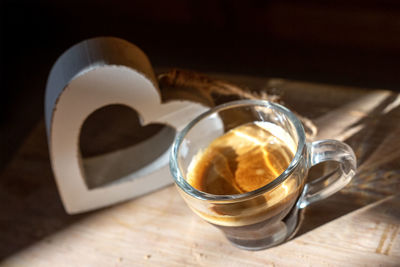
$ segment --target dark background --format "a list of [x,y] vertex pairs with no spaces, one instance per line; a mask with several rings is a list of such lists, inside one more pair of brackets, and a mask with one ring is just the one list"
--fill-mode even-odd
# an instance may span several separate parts
[[210,1],[155,0],[127,1],[51,1],[1,1],[0,48],[1,87],[0,120],[1,168],[9,160],[23,138],[43,116],[43,102],[46,79],[52,65],[60,54],[74,44],[90,37],[110,35],[126,39],[142,48],[149,57],[154,67],[181,67],[207,72],[221,72],[257,75],[372,88],[400,89],[400,2],[395,0],[277,1]]

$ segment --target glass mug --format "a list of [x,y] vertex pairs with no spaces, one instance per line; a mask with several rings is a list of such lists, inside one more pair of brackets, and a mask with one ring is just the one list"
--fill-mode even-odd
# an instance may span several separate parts
[[[310,204],[325,198],[335,193],[347,185],[355,174],[356,168],[356,159],[353,151],[347,144],[334,140],[321,140],[306,144],[305,132],[299,119],[289,110],[281,105],[261,100],[239,100],[215,107],[193,119],[177,136],[172,147],[170,162],[170,170],[180,193],[190,208],[203,219],[220,229],[231,243],[240,248],[248,250],[259,250],[277,245],[289,239],[296,233],[300,211]],[[201,191],[191,186],[187,180],[188,170],[198,152],[207,148],[213,140],[223,135],[229,130],[250,123],[262,123],[269,125],[269,129],[275,131],[275,135],[289,145],[293,151],[293,157],[286,169],[269,183],[252,191],[229,195],[216,195]],[[305,182],[310,168],[315,165],[327,161],[334,161],[339,163],[339,167],[333,172],[308,183]]]

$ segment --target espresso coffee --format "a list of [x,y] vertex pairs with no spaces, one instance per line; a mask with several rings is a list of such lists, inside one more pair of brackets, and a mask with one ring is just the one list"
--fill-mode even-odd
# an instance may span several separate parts
[[[287,169],[294,156],[296,149],[296,145],[292,138],[280,127],[268,122],[255,122],[242,125],[229,131],[211,142],[208,147],[196,154],[188,167],[187,180],[197,190],[216,195],[234,195],[253,191],[270,183]],[[288,213],[297,197],[302,185],[298,183],[297,179],[287,179],[273,189],[254,198],[239,203],[211,206],[212,212],[203,212],[194,210],[203,218],[214,224],[222,226],[241,226],[255,224],[276,217],[280,219]]]

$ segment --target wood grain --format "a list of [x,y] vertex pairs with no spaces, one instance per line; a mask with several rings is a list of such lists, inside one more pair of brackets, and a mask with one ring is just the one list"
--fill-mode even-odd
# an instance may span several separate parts
[[[128,202],[95,212],[71,216],[65,214],[57,193],[48,158],[44,124],[40,124],[31,132],[17,153],[0,175],[0,257],[3,266],[160,266],[364,266],[398,266],[400,261],[400,198],[397,194],[400,190],[400,144],[398,140],[400,113],[397,93],[384,90],[370,91],[366,90],[283,80],[238,76],[215,75],[254,90],[278,90],[282,92],[284,103],[293,110],[318,122],[318,118],[334,113],[336,121],[351,117],[350,124],[342,129],[353,131],[342,140],[353,146],[358,158],[359,170],[352,183],[341,192],[323,201],[314,204],[306,209],[305,218],[295,239],[275,248],[257,252],[242,251],[232,246],[217,229],[204,222],[190,211],[172,186]],[[351,104],[372,93],[384,96],[369,111]],[[311,177],[320,175],[325,168],[311,170]]]
[[221,266],[227,264],[231,266],[302,266],[317,265],[340,266],[394,266],[400,262],[399,230],[400,220],[400,197],[389,197],[378,203],[340,218],[280,246],[265,251],[251,252],[240,250],[229,244],[217,229],[199,219],[186,206],[174,187],[171,186],[155,193],[94,214],[14,255],[3,262],[5,266],[131,266]]

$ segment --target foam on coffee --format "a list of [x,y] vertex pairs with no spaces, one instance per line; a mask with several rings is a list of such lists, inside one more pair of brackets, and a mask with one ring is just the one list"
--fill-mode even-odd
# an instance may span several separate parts
[[260,122],[243,125],[231,130],[222,136],[214,140],[205,150],[198,152],[189,166],[187,181],[198,190],[213,194],[220,195],[238,194],[252,191],[269,183],[281,174],[289,165],[295,152],[295,144],[288,134],[279,127],[271,123]]
[[[255,122],[242,125],[229,131],[211,142],[207,148],[197,153],[189,165],[187,176],[187,181],[195,188],[201,191],[217,195],[226,195],[239,194],[255,190],[271,182],[287,169],[296,151],[296,145],[290,135],[277,125],[267,122]],[[195,211],[201,216],[213,223],[223,225],[241,225],[254,223],[273,215],[274,211],[279,212],[281,206],[288,202],[292,202],[293,196],[297,195],[299,185],[294,180],[288,180],[267,194],[247,203],[241,203],[242,206],[228,205],[224,208],[214,209],[214,215]]]

